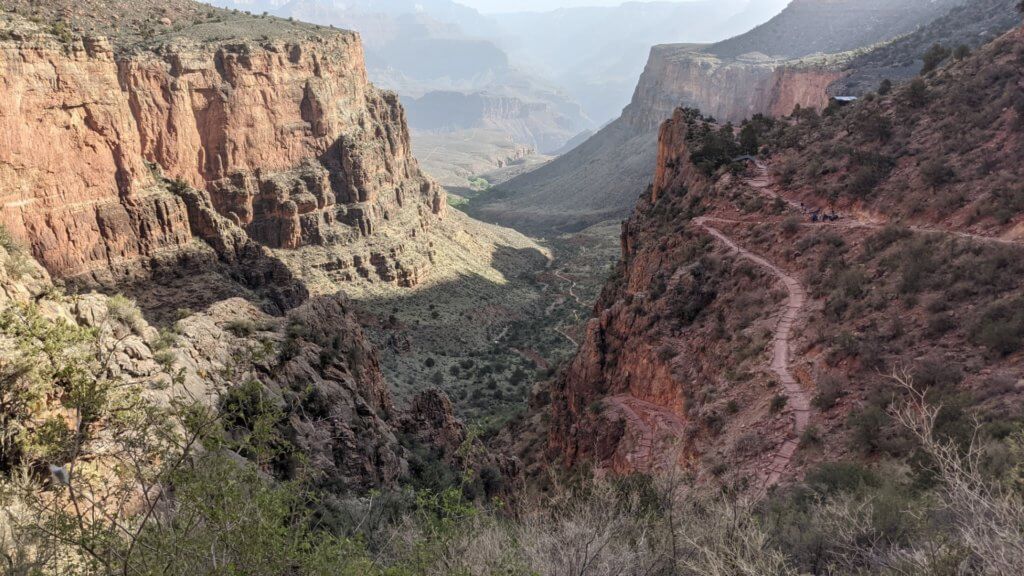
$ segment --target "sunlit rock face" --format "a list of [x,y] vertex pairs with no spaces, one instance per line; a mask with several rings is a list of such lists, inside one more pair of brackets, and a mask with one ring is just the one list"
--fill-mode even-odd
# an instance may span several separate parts
[[75,277],[185,248],[193,235],[184,201],[172,191],[185,185],[207,193],[215,209],[267,247],[289,249],[314,244],[338,244],[388,231],[390,220],[401,220],[406,227],[418,228],[443,215],[447,206],[441,189],[421,173],[411,153],[404,113],[395,95],[377,90],[366,79],[361,42],[355,33],[320,29],[306,35],[213,40],[182,31],[139,49],[88,34],[61,40],[13,14],[5,16],[0,57],[0,221],[29,246],[41,263],[56,276]]

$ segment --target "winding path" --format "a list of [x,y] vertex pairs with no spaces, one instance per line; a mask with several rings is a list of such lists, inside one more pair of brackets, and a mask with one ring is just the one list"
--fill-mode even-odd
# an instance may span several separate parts
[[791,435],[781,446],[764,472],[764,487],[776,485],[790,464],[799,444],[799,438],[809,425],[811,408],[811,397],[795,378],[790,369],[793,331],[800,320],[808,300],[807,292],[800,282],[769,261],[743,248],[721,231],[708,223],[717,219],[709,217],[694,218],[694,223],[704,229],[733,252],[765,269],[782,281],[788,293],[773,338],[773,355],[770,368],[778,377],[788,400],[787,404],[793,415],[793,426]]
[[[762,475],[764,489],[777,485],[791,464],[799,445],[799,439],[810,424],[811,398],[791,372],[793,333],[805,310],[808,300],[807,291],[798,280],[764,258],[741,247],[723,232],[710,223],[715,222],[742,224],[757,224],[753,222],[711,217],[694,218],[694,223],[739,256],[768,271],[785,285],[788,295],[783,305],[773,339],[773,354],[769,369],[779,377],[793,420],[791,433],[779,448]],[[756,174],[745,179],[746,184],[768,197],[781,200],[789,207],[804,212],[804,206],[784,196],[777,191],[767,165],[757,159],[755,163]],[[921,226],[907,226],[910,230],[921,233],[945,234],[976,241],[1021,247],[1024,241]],[[837,223],[810,224],[816,226],[832,226],[854,228],[882,229],[888,224],[859,214],[849,215]],[[638,424],[636,410],[622,399],[613,398],[614,404],[633,424]],[[656,437],[655,430],[640,426],[639,429]]]
[[[760,160],[755,160],[755,175],[743,179],[745,183],[771,199],[780,199],[791,208],[804,212],[805,206],[800,203],[785,197],[776,190],[768,165]],[[932,227],[915,225],[907,225],[906,229],[919,233],[941,234],[955,236],[963,239],[1009,246],[1019,246],[1024,245],[1024,240],[1003,238]],[[864,213],[844,214],[840,221],[831,223],[823,222],[814,225],[853,228],[882,229],[891,223],[878,217],[868,218]]]
[[611,397],[604,400],[607,413],[618,415],[626,421],[628,430],[635,431],[635,442],[623,456],[630,470],[668,470],[675,466],[678,459],[675,448],[681,438],[685,438],[686,426],[681,417],[668,408],[625,394]]
[[556,270],[553,274],[555,277],[569,284],[568,294],[579,306],[586,307],[575,292],[577,285],[576,281],[564,275],[560,270]]

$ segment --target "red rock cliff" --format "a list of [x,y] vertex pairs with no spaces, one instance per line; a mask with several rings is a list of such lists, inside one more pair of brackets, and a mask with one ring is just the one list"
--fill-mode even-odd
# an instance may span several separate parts
[[59,39],[16,15],[6,15],[0,51],[0,221],[27,244],[49,270],[59,276],[79,276],[119,261],[155,256],[162,251],[179,249],[192,240],[184,202],[167,191],[158,174],[208,192],[216,209],[247,230],[251,237],[273,248],[294,248],[308,244],[330,244],[372,234],[401,211],[412,212],[404,221],[442,216],[446,206],[442,191],[421,173],[411,154],[404,115],[395,95],[377,90],[367,82],[360,39],[354,33],[320,30],[302,37],[212,40],[173,34],[146,49],[114,47],[102,37]]
[[830,66],[796,65],[782,61],[753,56],[745,59],[723,60],[689,45],[661,45],[653,48],[646,68],[639,82],[632,102],[623,115],[636,126],[646,130],[655,128],[679,106],[698,108],[705,114],[723,121],[737,122],[757,114],[782,115],[790,113],[795,106],[822,108],[828,103],[827,87],[844,74]]
[[[659,197],[669,186],[688,185],[697,188],[705,187],[710,183],[689,166],[685,124],[679,115],[663,124],[660,135],[658,168],[654,186],[642,197],[634,215],[622,225],[622,261],[612,280],[606,285],[595,308],[596,317],[589,322],[579,352],[552,390],[553,415],[549,444],[569,465],[590,460],[600,469],[608,469],[618,473],[647,472],[670,464],[650,457],[653,450],[667,450],[668,446],[653,447],[644,433],[647,421],[659,420],[670,426],[682,428],[687,425],[686,382],[674,377],[670,359],[659,353],[663,336],[650,324],[647,309],[659,296],[652,288],[672,265],[673,252],[658,250],[659,241],[653,241],[650,214],[659,203]],[[672,460],[686,458],[681,453]]]

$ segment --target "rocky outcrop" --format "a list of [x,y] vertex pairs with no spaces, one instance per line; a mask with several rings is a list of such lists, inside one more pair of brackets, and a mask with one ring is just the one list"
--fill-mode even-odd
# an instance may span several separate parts
[[[622,261],[612,281],[605,287],[595,307],[595,317],[589,321],[579,351],[551,390],[552,424],[549,430],[549,445],[567,466],[592,461],[598,468],[625,474],[635,471],[650,472],[683,462],[691,449],[680,445],[678,450],[669,450],[669,444],[654,446],[648,430],[654,422],[681,423],[688,419],[686,396],[690,383],[675,377],[671,357],[659,352],[663,343],[656,327],[649,325],[660,297],[652,287],[663,282],[674,258],[672,250],[661,251],[652,233],[657,226],[649,218],[666,191],[692,187],[695,192],[709,188],[710,182],[690,165],[685,122],[679,115],[665,123],[660,134],[658,167],[654,186],[642,197],[633,216],[622,225]],[[669,461],[650,457],[656,451],[669,455]]]
[[436,389],[431,389],[421,393],[414,398],[410,406],[400,419],[402,431],[419,444],[438,447],[448,459],[453,459],[467,438],[466,427],[455,417],[453,405],[447,395]]
[[285,428],[290,438],[324,485],[360,490],[392,485],[407,472],[404,449],[400,446],[395,435],[398,423],[390,392],[380,370],[378,358],[341,297],[315,298],[290,313],[278,363],[265,368],[264,383],[290,407]]
[[702,49],[686,45],[662,45],[653,48],[647,66],[638,84],[633,100],[624,112],[624,117],[639,130],[654,130],[680,106],[694,107],[719,120],[738,122],[757,114],[777,116],[790,113],[796,105],[821,109],[828,103],[827,86],[842,76],[841,72],[826,65],[796,64],[755,55],[735,60],[723,60]]
[[403,111],[394,94],[379,91],[367,82],[359,36],[349,32],[318,30],[302,37],[207,39],[180,32],[141,48],[88,35],[59,39],[17,15],[5,15],[0,52],[0,129],[5,143],[0,149],[1,220],[55,276],[71,277],[185,248],[192,241],[186,205],[162,183],[161,176],[207,193],[216,211],[245,230],[254,240],[273,248],[291,249],[313,244],[339,244],[385,231],[400,212],[409,212],[424,225],[445,213],[445,196],[438,186],[422,175],[412,156]]
[[[130,302],[93,292],[60,298],[44,269],[19,249],[0,247],[0,313],[12,306],[37,308],[42,315],[40,330],[64,322],[96,331],[105,376],[127,384],[142,386],[147,400],[160,405],[172,399],[192,398],[214,407],[221,406],[224,392],[252,382],[283,412],[278,432],[306,457],[305,462],[275,461],[273,472],[288,478],[302,465],[318,483],[337,491],[392,487],[407,473],[406,452],[395,435],[400,430],[419,433],[418,428],[399,419],[376,355],[342,296],[313,298],[283,317],[269,315],[244,298],[229,298],[176,321],[173,330],[162,332],[148,322]],[[12,335],[0,329],[0,349],[9,354]],[[229,434],[246,433],[226,423]],[[48,401],[59,410],[59,394]]]

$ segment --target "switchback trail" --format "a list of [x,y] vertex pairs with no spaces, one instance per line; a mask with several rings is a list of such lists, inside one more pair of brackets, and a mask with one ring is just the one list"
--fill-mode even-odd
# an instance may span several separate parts
[[576,281],[566,276],[560,271],[556,270],[553,274],[555,277],[569,284],[568,294],[580,307],[585,307],[584,303],[579,298],[575,291],[577,285]]
[[[743,178],[745,183],[769,198],[781,200],[791,208],[804,212],[807,208],[803,205],[784,196],[777,190],[770,173],[768,165],[757,159],[755,165],[756,174],[751,177]],[[950,235],[969,240],[1009,246],[1024,246],[1024,240],[1002,238],[939,228],[915,225],[906,225],[907,229],[918,233]],[[884,220],[876,214],[869,215],[862,213],[844,214],[840,221],[829,223],[821,223],[822,226],[834,226],[850,228],[883,229],[893,222]]]
[[623,418],[627,423],[627,429],[637,432],[635,443],[624,456],[632,469],[649,471],[670,469],[676,465],[677,456],[675,446],[685,436],[686,428],[685,422],[672,410],[627,394],[610,397],[605,400],[605,407],[608,414],[615,414]]
[[799,438],[809,425],[811,405],[811,398],[795,378],[790,370],[792,333],[807,304],[807,292],[800,282],[769,261],[741,247],[725,234],[708,223],[716,219],[708,217],[694,218],[694,223],[703,228],[715,238],[740,256],[767,270],[784,284],[788,293],[773,338],[773,355],[770,368],[778,377],[783,386],[788,405],[793,415],[793,428],[789,438],[782,444],[765,472],[764,479],[765,488],[776,485],[790,464],[799,444]]

